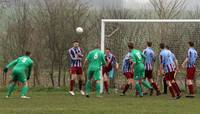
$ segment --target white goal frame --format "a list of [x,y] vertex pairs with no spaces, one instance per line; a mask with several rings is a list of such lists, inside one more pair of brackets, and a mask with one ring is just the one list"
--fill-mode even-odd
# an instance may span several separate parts
[[[105,31],[106,23],[200,23],[200,19],[102,19],[101,22],[101,49],[104,53],[105,47]],[[101,81],[100,80],[101,86],[101,94],[103,91],[103,79],[101,78]],[[102,77],[102,73],[101,72],[101,76]]]

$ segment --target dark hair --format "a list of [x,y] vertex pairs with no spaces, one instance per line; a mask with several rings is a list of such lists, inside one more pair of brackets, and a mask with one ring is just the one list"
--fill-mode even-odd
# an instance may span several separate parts
[[147,45],[149,47],[153,46],[152,45],[152,42],[149,42],[148,40]]
[[170,49],[168,45],[164,46],[167,48],[165,49]]
[[78,42],[80,41],[77,40],[73,41],[73,43],[80,43]]
[[160,48],[163,49],[165,48],[165,44],[164,43],[160,43]]
[[111,50],[111,49],[107,47],[106,50]]
[[194,47],[194,43],[190,41],[189,43],[188,41],[189,46]]
[[134,44],[131,42],[128,43],[128,48],[131,49],[135,48],[134,47]]
[[26,51],[25,54],[26,56],[30,56],[31,54],[31,52],[30,51]]

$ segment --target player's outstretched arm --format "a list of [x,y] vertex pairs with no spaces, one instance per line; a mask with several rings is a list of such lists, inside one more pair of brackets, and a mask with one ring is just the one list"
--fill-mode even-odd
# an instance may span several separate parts
[[188,58],[186,58],[182,64],[182,67],[185,68],[187,61],[188,63]]
[[14,67],[17,63],[18,59],[16,59],[14,60],[7,65],[4,69],[3,71],[6,73],[7,72],[9,68]]
[[71,50],[70,49],[69,54],[70,58],[73,60],[80,60],[81,58],[77,56],[79,55],[76,54]]
[[119,65],[116,61],[115,69],[118,70],[119,69]]

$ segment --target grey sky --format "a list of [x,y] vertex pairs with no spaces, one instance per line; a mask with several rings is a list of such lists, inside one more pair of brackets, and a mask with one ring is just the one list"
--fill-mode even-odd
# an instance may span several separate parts
[[[121,0],[126,2],[126,7],[131,8],[133,8],[133,6],[136,6],[136,8],[141,7],[148,5],[149,5],[149,0]],[[186,0],[186,8],[188,9],[192,9],[198,6],[200,6],[200,0]]]
[[[104,5],[106,7],[116,6],[117,7],[123,7],[121,6],[125,7],[135,9],[146,7],[150,7],[149,2],[149,0],[88,0],[92,2],[91,3],[97,7],[102,7]],[[200,6],[200,0],[186,0],[186,8],[189,9],[193,9],[198,6]]]

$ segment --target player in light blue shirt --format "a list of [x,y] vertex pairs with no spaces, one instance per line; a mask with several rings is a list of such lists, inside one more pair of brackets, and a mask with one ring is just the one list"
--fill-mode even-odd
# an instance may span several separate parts
[[186,59],[185,60],[182,65],[182,66],[184,69],[186,65],[187,67],[187,76],[186,74],[188,88],[189,90],[189,95],[188,95],[185,97],[193,98],[195,93],[194,94],[194,89],[193,82],[195,77],[196,67],[196,62],[198,57],[197,52],[194,48],[194,43],[192,42],[187,43],[189,44],[189,48]]
[[152,42],[147,42],[147,47],[148,48],[144,49],[143,53],[146,57],[145,62],[145,79],[146,77],[151,84],[152,86],[156,91],[158,96],[159,95],[161,94],[160,90],[155,82],[154,83],[153,76],[153,68],[155,60],[155,56],[154,52],[151,47],[152,46]]
[[171,55],[170,51],[165,48],[165,44],[163,43],[161,43],[160,46],[161,51],[159,57],[160,55],[160,72],[163,72],[164,70],[165,76],[165,77],[167,84],[169,88],[169,90],[174,100],[175,99],[179,99],[181,97],[181,93],[180,93],[179,89],[175,83],[174,77],[175,71],[175,64],[171,57]]

